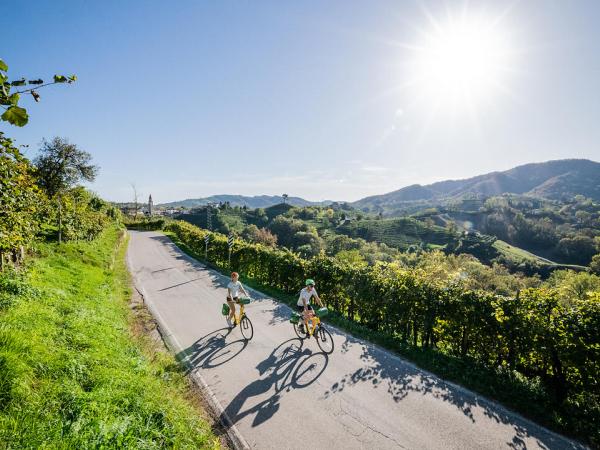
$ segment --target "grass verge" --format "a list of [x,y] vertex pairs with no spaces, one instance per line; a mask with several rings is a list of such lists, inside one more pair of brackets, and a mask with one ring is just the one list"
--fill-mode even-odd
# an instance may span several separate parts
[[219,448],[221,444],[207,420],[189,398],[189,385],[181,368],[169,353],[152,351],[142,332],[132,332],[134,317],[129,308],[130,286],[124,255],[126,249],[124,232],[113,226],[92,242],[42,245],[42,257],[35,260],[25,274],[0,274],[0,448]]

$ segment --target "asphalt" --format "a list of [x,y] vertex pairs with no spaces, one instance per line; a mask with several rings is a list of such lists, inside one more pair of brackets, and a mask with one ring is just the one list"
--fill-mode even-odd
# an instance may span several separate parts
[[335,351],[329,355],[320,351],[314,339],[300,341],[289,322],[290,308],[256,291],[251,291],[254,301],[245,308],[254,326],[254,338],[246,342],[238,328],[228,330],[220,310],[225,298],[227,278],[186,255],[169,239],[160,233],[131,231],[127,258],[134,282],[178,357],[189,366],[193,377],[204,386],[213,406],[230,427],[237,446],[261,449],[388,449],[395,448],[418,449],[562,449],[585,448],[578,444],[543,428],[463,388],[444,381],[385,350],[330,327],[335,343]]

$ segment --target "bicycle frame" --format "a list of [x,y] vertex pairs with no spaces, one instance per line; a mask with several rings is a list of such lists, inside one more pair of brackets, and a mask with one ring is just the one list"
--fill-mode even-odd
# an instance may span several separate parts
[[242,319],[245,315],[245,310],[244,306],[246,306],[242,303],[236,303],[240,306],[238,315],[234,313],[234,321],[236,325],[239,325]]
[[[315,331],[320,324],[321,324],[321,320],[317,315],[313,313],[313,315],[308,319],[309,325],[307,331],[310,336],[313,336]],[[310,325],[311,321],[312,323],[312,328]],[[304,322],[304,320],[302,317],[302,321]]]

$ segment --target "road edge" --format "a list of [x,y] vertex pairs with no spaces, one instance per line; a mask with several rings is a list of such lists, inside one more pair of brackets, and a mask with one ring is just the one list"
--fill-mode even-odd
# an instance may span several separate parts
[[[175,356],[185,350],[178,341],[174,334],[171,332],[165,321],[155,307],[150,298],[142,287],[138,285],[136,276],[132,269],[130,258],[129,246],[126,253],[126,264],[134,284],[134,287],[141,297],[144,303],[156,321],[159,332],[165,345],[176,358],[178,362],[182,364],[188,369],[190,378],[202,394],[211,411],[209,411],[220,424],[224,427],[228,438],[235,450],[250,450],[251,447],[228,416],[225,410],[206,382],[195,367],[184,360]],[[181,249],[182,253],[189,257]]]

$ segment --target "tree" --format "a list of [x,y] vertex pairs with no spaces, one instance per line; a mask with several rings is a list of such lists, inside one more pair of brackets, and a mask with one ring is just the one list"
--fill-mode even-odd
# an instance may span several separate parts
[[256,225],[252,224],[246,227],[242,232],[242,237],[250,241],[260,243],[266,245],[270,247],[275,247],[277,243],[277,236],[273,234],[268,230],[264,228],[258,228]]
[[[36,102],[39,102],[40,96],[37,89],[53,84],[66,83],[72,83],[78,78],[74,75],[68,77],[61,75],[54,75],[52,82],[44,83],[43,79],[35,79],[26,81],[25,77],[18,80],[9,81],[7,73],[8,65],[0,58],[0,108],[5,109],[0,118],[0,120],[8,122],[13,125],[21,127],[27,124],[29,118],[26,109],[20,106],[19,103],[22,94],[30,94]],[[26,85],[35,86],[19,90],[18,88]]]
[[283,200],[283,203],[286,204],[288,198],[288,194],[285,194],[285,192],[282,196]]
[[62,239],[62,195],[80,181],[94,181],[99,168],[91,163],[92,157],[87,151],[81,150],[74,144],[69,143],[65,138],[56,137],[49,141],[44,140],[34,163],[37,169],[38,184],[46,193],[49,198],[56,200],[58,207],[58,222],[59,230],[58,237],[60,243]]
[[600,253],[595,255],[594,255],[590,264],[590,270],[597,275],[600,275]]

